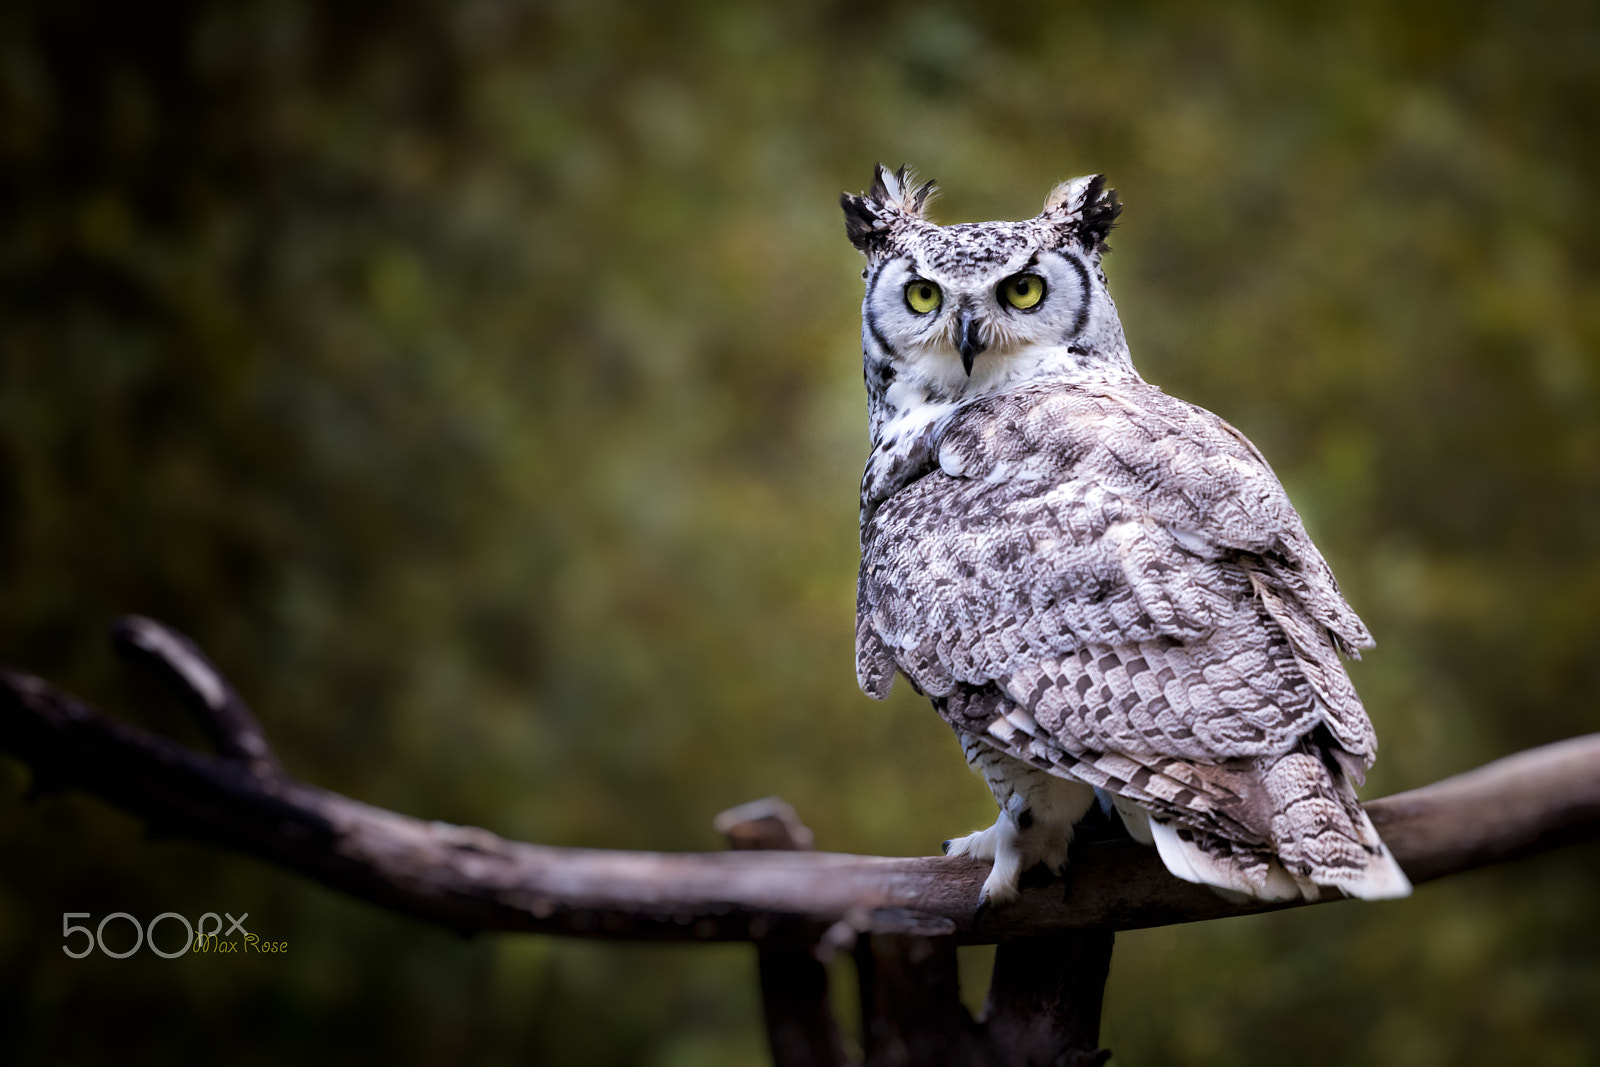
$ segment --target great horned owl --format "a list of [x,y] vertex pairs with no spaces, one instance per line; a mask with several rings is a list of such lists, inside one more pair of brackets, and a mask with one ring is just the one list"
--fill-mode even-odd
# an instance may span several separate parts
[[862,334],[872,450],[862,480],[856,662],[861,689],[883,699],[898,668],[956,730],[968,761],[987,781],[1001,810],[994,826],[946,844],[948,853],[993,860],[983,902],[1014,899],[1021,872],[1041,862],[1060,872],[1077,824],[1099,799],[1180,878],[1261,899],[1316,898],[1322,885],[1365,899],[1405,896],[1411,887],[1354,796],[1377,750],[1373,728],[1339,658],[1373,645],[1263,456],[1230,424],[1145,382],[1134,368],[1100,262],[1121,203],[1098,175],[1057,185],[1033,220],[937,226],[923,216],[932,187],[878,166],[870,192],[842,197],[848,237],[867,258]]

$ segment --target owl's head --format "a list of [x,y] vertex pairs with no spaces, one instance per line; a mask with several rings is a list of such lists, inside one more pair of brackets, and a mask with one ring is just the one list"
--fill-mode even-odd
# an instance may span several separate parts
[[847,235],[868,260],[862,320],[868,390],[876,399],[898,383],[897,393],[921,393],[924,401],[953,402],[1051,373],[1119,374],[1132,372],[1123,333],[1100,266],[1107,236],[1122,206],[1101,175],[1080,177],[1055,186],[1038,216],[1024,221],[936,225],[923,217],[934,183],[915,184],[905,167],[891,173],[880,164],[867,194],[842,196]]

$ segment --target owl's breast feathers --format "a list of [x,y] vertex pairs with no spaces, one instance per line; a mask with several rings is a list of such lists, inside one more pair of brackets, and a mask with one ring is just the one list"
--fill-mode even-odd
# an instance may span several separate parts
[[994,720],[1015,712],[1040,743],[1088,758],[1117,753],[1146,763],[1163,756],[1202,766],[1289,753],[1325,725],[1331,758],[1358,779],[1376,752],[1372,727],[1338,657],[1372,645],[1266,461],[1242,435],[1218,417],[1136,380],[1092,386],[1048,382],[973,402],[939,423],[925,469],[864,516],[857,631],[858,676],[869,695],[887,696],[896,666],[960,729],[998,737],[1008,731]]

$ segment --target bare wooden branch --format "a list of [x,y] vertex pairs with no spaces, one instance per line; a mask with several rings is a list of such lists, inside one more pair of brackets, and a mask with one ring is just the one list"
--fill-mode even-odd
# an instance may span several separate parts
[[[521,930],[618,939],[742,939],[756,942],[771,1045],[777,1066],[848,1063],[828,1006],[826,973],[812,946],[853,947],[861,979],[866,1065],[936,1063],[965,1067],[1102,1064],[1097,1027],[1114,930],[1265,911],[1269,905],[1228,903],[1206,889],[1172,879],[1151,850],[1083,828],[1067,883],[1033,884],[1014,905],[974,915],[984,864],[944,858],[898,859],[809,853],[810,835],[790,807],[772,797],[722,814],[716,824],[738,853],[672,854],[553,848],[504,840],[485,830],[416,820],[298,782],[283,773],[260,727],[236,693],[190,641],[150,620],[129,619],[118,628],[122,647],[161,668],[199,716],[221,755],[204,755],[101,715],[40,679],[0,668],[0,746],[31,766],[36,792],[76,785],[144,818],[161,831],[215,842],[284,866],[378,904],[464,931]],[[1367,805],[1376,824],[1415,883],[1600,834],[1600,734],[1509,757],[1464,775]],[[956,944],[1000,941],[985,1016],[974,1021],[958,999]]]
[[[811,948],[763,944],[757,950],[758,972],[768,1039],[775,1067],[844,1067],[849,1061],[829,1002],[827,969]],[[714,827],[737,850],[807,851],[815,840],[792,806],[773,796],[725,811],[715,818]]]
[[[857,931],[953,937],[965,943],[995,942],[1069,929],[1145,927],[1265,911],[1269,905],[1228,903],[1205,888],[1170,877],[1153,851],[1127,841],[1083,842],[1065,896],[1059,883],[1025,889],[1019,902],[972,917],[987,864],[944,857],[902,859],[808,852],[658,853],[555,848],[507,841],[485,830],[424,821],[369,806],[286,777],[256,775],[240,760],[202,755],[136,728],[106,719],[66,693],[23,673],[0,669],[0,747],[23,759],[44,782],[83,789],[172,833],[204,839],[266,860],[386,907],[463,930],[522,930],[619,939],[726,940],[808,944],[838,923]],[[1589,735],[1525,753],[1424,789],[1376,801],[1368,806],[1402,866],[1418,882],[1600,833],[1600,735]]]
[[1060,932],[1001,943],[997,948],[994,971],[982,1023],[995,1067],[1100,1067],[1111,1055],[1098,1047],[1101,1006],[1112,954],[1114,934],[1109,929]]
[[1600,734],[1591,734],[1508,756],[1471,771],[1365,805],[1377,829],[1415,883],[1472,868],[1490,865],[1600,836]]
[[221,756],[241,762],[255,777],[279,776],[283,770],[259,723],[239,694],[197,645],[186,636],[154,620],[140,616],[124,616],[112,628],[113,647],[130,658],[151,665],[188,708]]
[[792,806],[777,797],[768,797],[746,803],[720,813],[713,821],[713,828],[728,840],[730,847],[740,850],[810,851],[814,843],[812,831],[805,826]]
[[859,940],[855,952],[860,985],[865,1067],[908,1067],[936,1064],[946,1067],[984,1067],[992,1062],[968,1011],[960,1000],[955,939],[948,937],[930,937],[891,933],[871,933]]

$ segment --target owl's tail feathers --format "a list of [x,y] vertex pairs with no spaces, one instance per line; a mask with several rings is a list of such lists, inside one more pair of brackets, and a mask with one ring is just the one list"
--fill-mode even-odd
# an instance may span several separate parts
[[1210,886],[1226,897],[1281,901],[1318,899],[1324,886],[1352,897],[1372,900],[1405,897],[1413,891],[1409,880],[1380,838],[1338,764],[1325,762],[1307,746],[1283,756],[1263,758],[1256,769],[1270,804],[1270,844],[1242,844],[1155,814],[1117,797],[1114,806],[1136,840],[1153,842],[1167,870],[1181,879]]
[[1169,872],[1180,879],[1209,886],[1220,895],[1236,902],[1254,898],[1276,901],[1317,897],[1316,886],[1304,880],[1297,882],[1268,852],[1240,845],[1213,834],[1177,824],[1169,818],[1153,815],[1144,807],[1123,797],[1099,789],[1095,790],[1108,814],[1114,810],[1135,842],[1154,847]]
[[1380,840],[1367,865],[1358,872],[1347,868],[1315,870],[1309,875],[1290,870],[1271,853],[1244,848],[1200,832],[1191,831],[1165,819],[1148,819],[1149,832],[1165,866],[1175,877],[1209,887],[1225,898],[1237,902],[1253,899],[1275,902],[1320,899],[1324,886],[1361,899],[1374,900],[1406,897],[1412,892],[1411,883]]
[[1265,757],[1257,762],[1259,780],[1270,801],[1270,832],[1279,860],[1298,879],[1303,878],[1361,899],[1386,899],[1410,895],[1411,884],[1382,841],[1357,798],[1347,775],[1336,761],[1327,760],[1314,742],[1307,739],[1295,750],[1278,757]]
[[1269,901],[1312,900],[1318,897],[1317,887],[1307,879],[1296,879],[1281,864],[1264,852],[1242,849],[1218,837],[1191,830],[1164,819],[1150,818],[1148,822],[1150,835],[1164,864],[1173,875],[1184,880],[1208,886],[1226,898],[1238,902],[1251,898]]
[[1409,879],[1380,838],[1365,811],[1360,811],[1356,826],[1368,853],[1368,862],[1355,878],[1344,878],[1328,883],[1343,891],[1346,895],[1368,900],[1394,899],[1410,896],[1413,888]]

